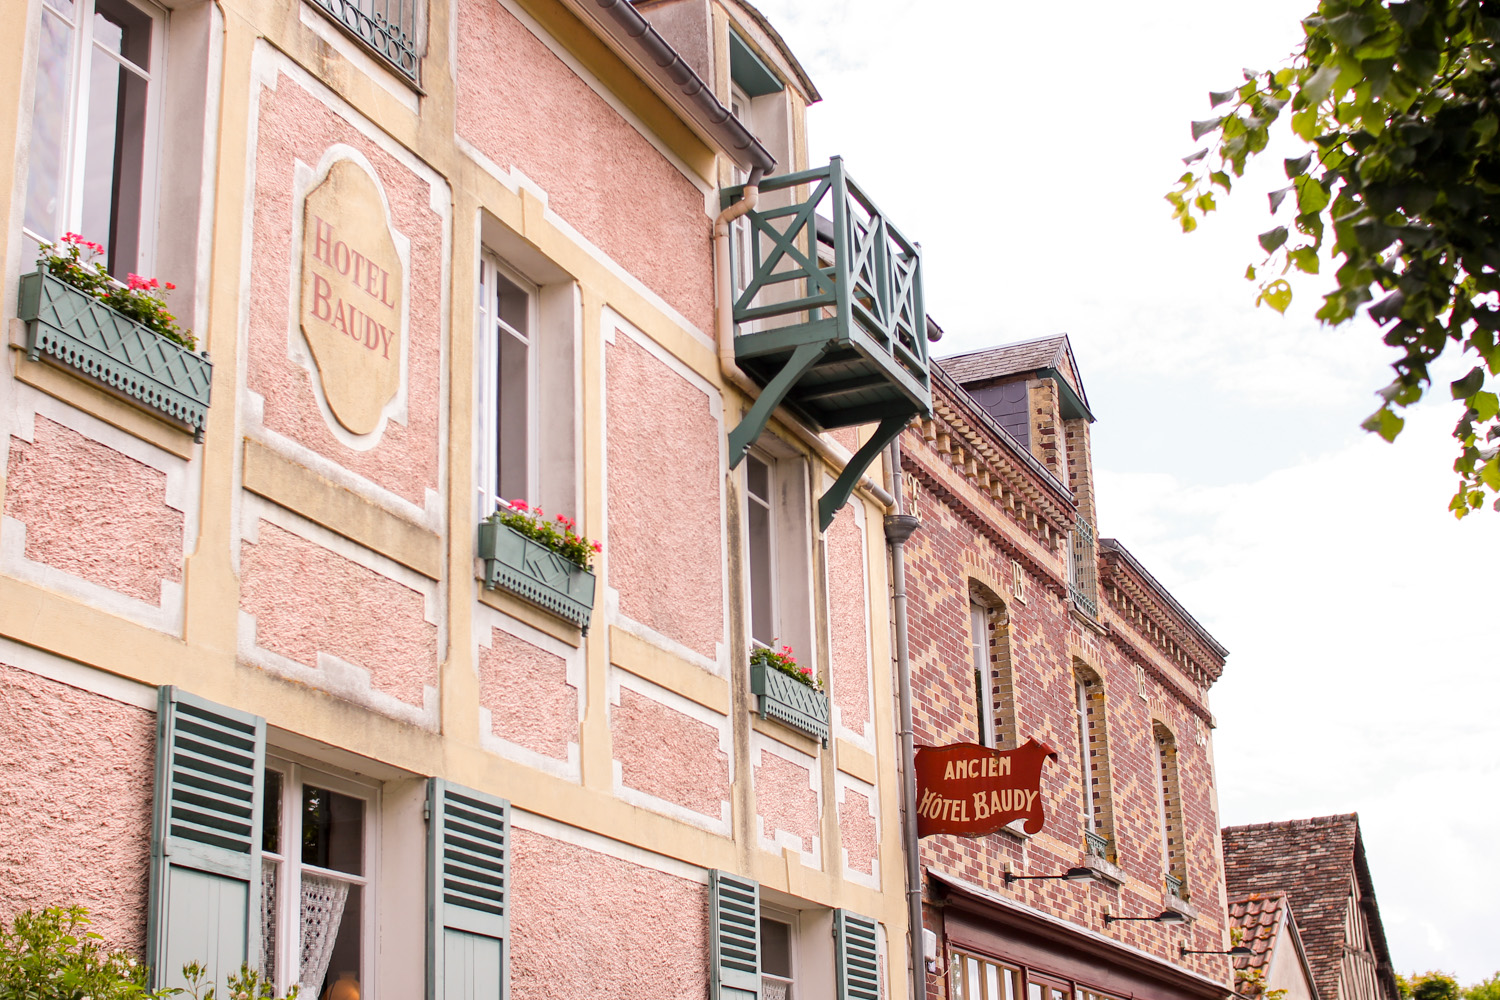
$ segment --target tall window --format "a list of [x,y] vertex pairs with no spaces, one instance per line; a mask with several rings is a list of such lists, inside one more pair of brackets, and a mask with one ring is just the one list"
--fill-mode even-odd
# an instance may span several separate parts
[[749,578],[750,632],[753,643],[771,647],[779,636],[776,602],[776,515],[774,499],[775,465],[752,454],[746,457],[747,529]]
[[977,717],[976,723],[977,741],[985,746],[995,746],[995,711],[991,673],[991,658],[989,629],[987,619],[989,610],[975,600],[970,603],[971,649],[974,671]]
[[1173,895],[1182,896],[1186,877],[1184,830],[1175,738],[1165,726],[1157,722],[1153,726],[1156,745],[1159,774],[1157,798],[1162,861],[1167,890]]
[[269,756],[265,786],[263,823],[262,972],[275,985],[279,995],[296,983],[305,996],[343,998],[370,995],[374,935],[371,917],[374,901],[370,876],[375,853],[373,841],[378,789]]
[[154,197],[155,141],[164,13],[154,7],[125,0],[43,0],[23,224],[29,251],[39,242],[53,242],[71,230],[105,246],[107,267],[115,275],[149,271],[151,201]]
[[537,502],[536,489],[537,469],[536,427],[533,415],[537,395],[538,361],[534,343],[537,330],[537,289],[506,267],[493,255],[485,251],[481,258],[479,298],[478,395],[480,450],[478,485],[481,517],[493,511],[497,499]]
[[971,581],[969,627],[974,680],[977,741],[984,745],[1013,748],[1017,745],[1015,708],[1008,638],[1008,614],[1005,606],[991,590],[976,581]]
[[762,915],[759,922],[760,934],[762,984],[761,1000],[798,1000],[795,990],[794,953],[795,931],[792,918],[782,919]]
[[1080,663],[1075,665],[1075,711],[1077,723],[1082,801],[1082,823],[1087,853],[1108,859],[1112,853],[1112,810],[1104,687],[1100,678]]

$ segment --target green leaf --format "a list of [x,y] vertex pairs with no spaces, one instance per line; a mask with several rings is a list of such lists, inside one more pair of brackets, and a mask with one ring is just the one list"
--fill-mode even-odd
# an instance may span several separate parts
[[1296,178],[1306,171],[1311,161],[1313,153],[1310,152],[1297,159],[1288,158],[1284,159],[1284,168],[1286,176],[1290,179]]
[[1222,187],[1227,194],[1231,189],[1231,181],[1229,175],[1222,171],[1214,171],[1209,174],[1209,178],[1212,183]]
[[1256,303],[1258,305],[1263,302],[1279,313],[1284,314],[1292,300],[1293,294],[1290,284],[1285,279],[1278,279],[1264,285]]
[[1450,386],[1453,399],[1458,400],[1466,399],[1478,392],[1483,386],[1485,373],[1482,367],[1476,366],[1461,379],[1453,381]]
[[1256,278],[1256,270],[1253,265],[1249,265],[1246,270],[1245,277],[1246,280],[1254,281]]
[[1271,214],[1275,214],[1286,197],[1293,189],[1291,186],[1273,191],[1268,193]]
[[1298,215],[1307,215],[1320,213],[1329,203],[1329,195],[1315,177],[1305,174],[1296,178],[1294,185],[1297,191]]
[[1194,204],[1202,213],[1206,214],[1215,209],[1214,197],[1211,191],[1204,191],[1194,200]]
[[1205,135],[1218,129],[1224,120],[1223,116],[1215,119],[1196,121],[1191,123],[1192,138],[1196,141],[1201,139]]
[[1284,243],[1288,237],[1288,229],[1282,225],[1260,235],[1257,240],[1267,253],[1272,253]]
[[1302,85],[1301,92],[1310,106],[1315,106],[1328,97],[1339,74],[1339,67],[1335,65],[1323,65]]
[[1315,274],[1319,273],[1320,262],[1316,250],[1312,247],[1302,247],[1289,251],[1288,256],[1293,265],[1297,267],[1299,271],[1309,274]]
[[1190,165],[1202,160],[1209,153],[1206,147],[1190,155],[1182,158],[1182,163]]
[[1215,92],[1210,92],[1210,103],[1211,107],[1216,107],[1233,99],[1236,95],[1238,89],[1232,89],[1227,91]]
[[1493,491],[1500,492],[1500,456],[1486,463],[1479,471],[1478,478]]
[[1476,412],[1476,420],[1481,421],[1488,421],[1494,419],[1500,412],[1500,396],[1492,392],[1483,391],[1473,394],[1471,406]]
[[1379,434],[1386,442],[1393,442],[1401,432],[1404,426],[1404,419],[1398,416],[1388,408],[1383,407],[1362,423],[1363,429]]

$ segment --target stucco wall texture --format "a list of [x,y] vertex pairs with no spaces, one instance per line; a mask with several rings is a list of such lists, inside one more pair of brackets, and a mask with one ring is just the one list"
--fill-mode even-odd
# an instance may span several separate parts
[[863,735],[870,720],[870,667],[868,651],[864,536],[850,507],[846,505],[838,514],[826,535],[828,567],[829,609],[832,644],[832,696],[843,726],[855,733]]
[[165,505],[166,474],[38,414],[35,418],[34,443],[11,438],[4,512],[26,525],[25,557],[156,606],[160,603],[162,582],[182,580],[184,513]]
[[6,778],[0,785],[0,920],[7,921],[21,910],[78,904],[89,908],[92,927],[111,946],[144,953],[155,749],[155,714],[0,662],[0,771]]
[[850,870],[869,875],[874,874],[878,850],[874,817],[870,813],[870,798],[862,793],[846,788],[843,802],[839,803],[838,812],[841,840]]
[[588,996],[614,1000],[655,1000],[706,996],[708,988],[708,887],[517,827],[513,836],[511,988],[516,1000],[577,1000]]
[[721,804],[729,798],[729,756],[719,748],[719,731],[714,727],[630,689],[620,689],[620,704],[611,710],[614,759],[620,763],[623,785],[716,819],[721,816]]
[[709,411],[709,398],[621,331],[606,351],[609,536],[608,584],[619,591],[621,613],[711,659],[723,635],[720,439],[719,423]]
[[489,0],[462,0],[456,5],[458,81],[455,110],[457,133],[502,168],[518,168],[547,192],[549,207],[702,330],[712,329],[711,226],[703,193],[597,93],[500,4]]
[[567,682],[567,663],[561,658],[499,629],[491,629],[490,646],[479,650],[480,704],[490,712],[492,734],[550,759],[567,760],[568,742],[578,739],[578,690]]
[[321,651],[370,671],[371,686],[418,708],[424,705],[424,686],[437,687],[437,627],[424,619],[424,596],[400,583],[266,521],[258,523],[258,542],[242,545],[241,608],[256,617],[256,645],[313,668]]
[[[249,320],[248,388],[264,397],[264,424],[416,505],[423,505],[426,490],[438,490],[440,383],[444,222],[430,207],[430,187],[287,76],[278,78],[276,90],[262,92],[256,154]],[[378,446],[365,452],[349,449],[334,436],[318,406],[308,371],[287,358],[292,265],[301,248],[292,244],[295,163],[318,165],[328,146],[340,142],[359,150],[373,165],[386,195],[394,228],[410,239],[408,344],[409,351],[407,424],[388,421]]]
[[813,852],[813,838],[819,834],[820,818],[818,795],[810,786],[811,779],[809,768],[800,766],[762,748],[759,752],[754,774],[757,814],[759,819],[761,837],[775,842],[778,832],[784,831],[799,839],[803,853]]

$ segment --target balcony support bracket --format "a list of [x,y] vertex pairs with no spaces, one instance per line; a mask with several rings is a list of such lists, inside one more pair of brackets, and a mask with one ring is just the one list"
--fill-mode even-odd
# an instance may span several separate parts
[[872,436],[853,456],[835,482],[819,501],[819,531],[826,531],[831,524],[838,510],[846,503],[859,479],[876,457],[896,439],[915,414],[913,410],[884,417]]
[[765,386],[760,395],[739,423],[728,435],[728,458],[730,470],[736,467],[763,431],[776,407],[780,405],[804,373],[811,369],[830,348],[830,340],[817,343],[806,343],[796,348],[786,363]]

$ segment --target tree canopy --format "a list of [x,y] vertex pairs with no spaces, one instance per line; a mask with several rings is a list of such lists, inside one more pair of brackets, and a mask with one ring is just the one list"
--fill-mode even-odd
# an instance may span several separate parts
[[1478,362],[1447,388],[1464,409],[1454,430],[1458,484],[1449,508],[1460,518],[1482,507],[1492,494],[1500,511],[1500,396],[1495,392],[1500,359],[1500,0],[1323,0],[1302,25],[1305,40],[1286,65],[1266,71],[1244,70],[1242,83],[1209,96],[1220,116],[1192,123],[1193,137],[1210,145],[1184,159],[1190,168],[1167,197],[1185,232],[1216,207],[1215,188],[1227,193],[1280,129],[1308,147],[1306,154],[1283,160],[1287,185],[1268,194],[1274,226],[1257,238],[1266,256],[1245,274],[1261,288],[1257,301],[1283,313],[1292,300],[1291,269],[1316,276],[1324,259],[1335,258],[1334,284],[1315,315],[1326,324],[1346,323],[1362,311],[1381,329],[1384,343],[1399,351],[1392,382],[1379,391],[1381,404],[1363,426],[1392,442],[1405,426],[1401,412],[1431,389],[1430,367],[1447,350]]

